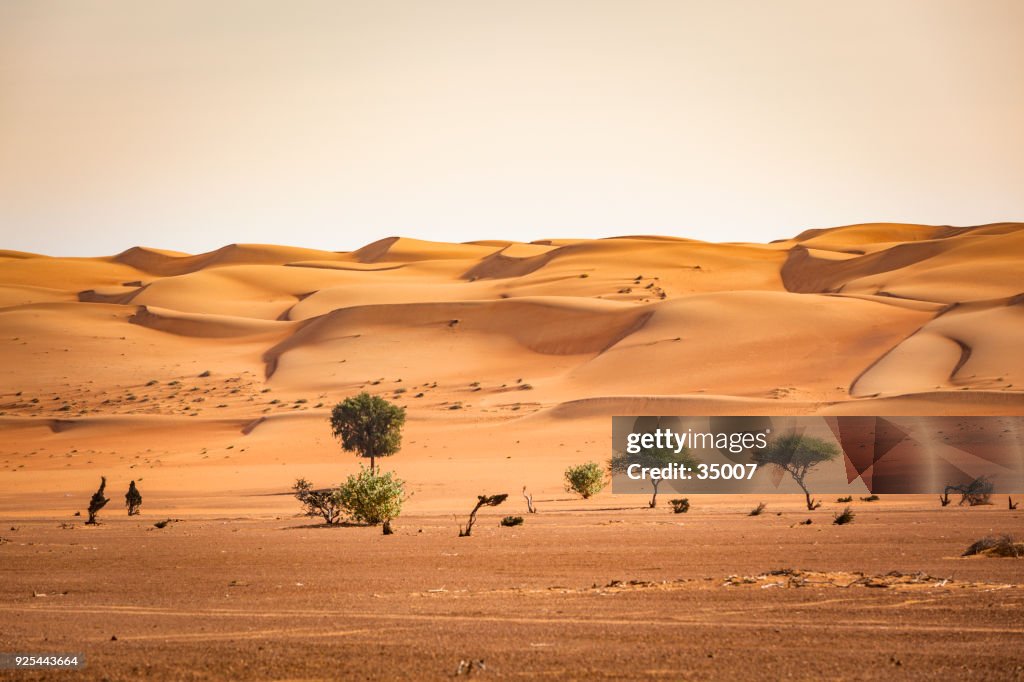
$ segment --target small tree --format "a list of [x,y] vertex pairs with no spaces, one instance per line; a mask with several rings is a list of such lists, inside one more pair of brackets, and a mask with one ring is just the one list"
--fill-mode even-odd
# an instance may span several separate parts
[[[616,453],[611,459],[609,465],[610,471],[614,474],[625,474],[631,465],[638,464],[643,468],[658,469],[675,464],[692,469],[696,468],[698,460],[692,456],[688,448],[683,447],[678,453],[672,448],[646,448],[635,454],[623,453]],[[649,508],[655,508],[658,488],[662,480],[661,478],[651,478],[653,493],[649,504]]]
[[401,443],[401,431],[405,421],[405,409],[377,396],[363,392],[339,403],[332,409],[331,418],[332,434],[341,440],[342,447],[345,451],[354,452],[359,456],[370,459],[370,474],[375,473],[375,458],[393,455],[399,450]]
[[327,489],[315,490],[310,482],[303,478],[298,478],[293,486],[294,497],[303,505],[303,512],[306,516],[323,518],[326,524],[330,525],[336,523],[342,511],[337,489]]
[[460,527],[459,533],[459,537],[467,537],[471,535],[472,528],[475,523],[477,513],[482,506],[497,506],[503,503],[507,498],[509,494],[488,495],[479,495],[477,503],[471,512],[465,528]]
[[404,481],[394,476],[393,472],[378,473],[361,466],[359,473],[351,475],[337,490],[337,500],[342,509],[349,513],[354,520],[375,525],[383,523],[383,534],[388,535],[392,534],[391,521],[399,516],[405,496]]
[[605,475],[604,471],[597,462],[592,461],[576,466],[571,466],[565,470],[565,491],[578,493],[584,500],[601,491],[605,484]]
[[96,519],[98,513],[110,500],[104,497],[104,493],[106,484],[106,480],[105,476],[101,476],[101,484],[97,491],[92,496],[88,509],[88,517],[87,524],[94,525],[98,523]]
[[125,502],[129,516],[140,514],[140,509],[142,502],[142,497],[136,486],[135,482],[133,479],[125,496]]
[[841,451],[834,443],[818,438],[794,434],[788,434],[774,438],[761,450],[754,450],[753,460],[759,464],[771,464],[788,473],[798,485],[804,493],[808,510],[815,510],[822,503],[813,500],[805,482],[807,474],[820,464],[835,459]]

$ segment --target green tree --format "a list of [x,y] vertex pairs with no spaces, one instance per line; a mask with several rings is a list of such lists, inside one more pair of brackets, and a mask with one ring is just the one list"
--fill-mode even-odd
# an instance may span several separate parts
[[[639,464],[642,468],[659,469],[675,464],[692,469],[696,468],[699,460],[690,454],[689,449],[684,447],[678,453],[672,448],[644,448],[637,454],[617,453],[611,458],[609,465],[610,471],[614,474],[625,474],[631,464]],[[649,504],[649,508],[655,508],[658,489],[662,479],[658,478],[652,478],[653,494]]]
[[361,457],[370,459],[370,473],[376,472],[375,458],[393,455],[399,450],[401,443],[401,431],[405,421],[405,409],[377,396],[363,392],[356,396],[348,398],[334,406],[331,415],[331,423],[333,435],[340,439],[342,447],[345,451],[354,452]]
[[805,482],[806,475],[821,463],[833,460],[841,453],[836,443],[818,438],[796,434],[785,434],[770,440],[766,448],[753,450],[753,460],[758,464],[771,464],[788,473],[804,492],[808,510],[815,510],[822,503],[813,500]]
[[565,488],[567,492],[574,492],[586,499],[599,492],[604,488],[605,472],[597,462],[590,461],[584,464],[568,467],[564,473],[565,481]]

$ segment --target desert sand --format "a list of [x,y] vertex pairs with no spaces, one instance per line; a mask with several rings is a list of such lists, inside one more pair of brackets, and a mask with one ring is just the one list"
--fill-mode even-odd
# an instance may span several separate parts
[[[768,244],[717,244],[663,237],[445,244],[393,237],[348,253],[263,245],[231,245],[199,256],[139,247],[108,257],[66,258],[0,250],[0,538],[2,649],[82,650],[93,660],[81,679],[372,678],[451,676],[462,658],[485,658],[486,674],[504,677],[887,678],[897,669],[910,677],[1012,678],[1024,675],[1022,563],[1011,559],[960,559],[963,547],[984,534],[1024,531],[1023,511],[939,507],[931,497],[885,498],[846,528],[829,525],[835,503],[808,514],[796,496],[779,496],[764,519],[745,516],[757,499],[702,496],[686,516],[646,508],[646,498],[605,493],[582,502],[561,490],[565,466],[609,457],[612,414],[1024,415],[1024,225],[1008,223],[964,228],[875,223],[812,231]],[[331,436],[327,416],[335,402],[365,389],[408,408],[402,450],[382,464],[406,480],[412,493],[392,538],[368,528],[316,528],[286,492],[298,476],[331,486],[359,467]],[[456,520],[483,493],[512,492],[507,506],[486,512],[479,537],[458,539]],[[102,474],[110,481],[103,526],[86,529],[73,514],[84,509]],[[523,513],[522,486],[533,492],[542,510],[518,530],[495,526],[503,513]],[[120,496],[133,478],[144,495],[143,516],[125,518]],[[779,568],[807,571],[813,585],[765,586]],[[924,577],[901,584],[837,586],[893,572]],[[151,525],[162,518],[180,519],[162,530]]]

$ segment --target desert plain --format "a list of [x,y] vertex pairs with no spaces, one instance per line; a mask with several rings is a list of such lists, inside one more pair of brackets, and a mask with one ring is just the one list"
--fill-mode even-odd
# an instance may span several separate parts
[[[1024,560],[960,555],[981,536],[1024,532],[1024,515],[999,498],[991,507],[940,507],[934,496],[894,496],[854,504],[855,522],[834,526],[835,500],[808,512],[799,496],[695,496],[686,515],[647,506],[647,497],[603,492],[585,501],[563,491],[562,473],[568,465],[609,458],[612,415],[1024,415],[1024,225],[1007,223],[963,228],[877,223],[816,230],[766,244],[719,244],[663,237],[445,244],[394,237],[348,253],[263,245],[231,245],[199,256],[137,247],[109,257],[61,258],[5,251],[0,262],[0,652],[84,653],[88,664],[78,672],[0,671],[9,679],[437,679],[455,676],[572,679],[1016,679],[1024,677]],[[298,476],[324,486],[336,484],[361,465],[331,437],[328,415],[333,404],[365,390],[408,409],[402,449],[381,464],[407,481],[410,494],[392,537],[371,526],[324,527],[303,516],[288,490]],[[472,538],[455,537],[477,494],[511,493],[504,506],[484,510]],[[112,501],[92,528],[79,515],[104,475]],[[121,503],[130,479],[143,491],[142,515],[128,518]],[[522,527],[498,527],[505,513],[525,516]],[[521,488],[531,491],[539,513],[527,514]],[[761,517],[747,514],[759,501],[768,505]]]

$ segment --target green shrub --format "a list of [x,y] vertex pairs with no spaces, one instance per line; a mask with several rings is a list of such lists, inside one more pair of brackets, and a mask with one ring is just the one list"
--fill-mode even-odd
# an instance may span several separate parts
[[569,467],[565,471],[565,491],[578,493],[584,500],[602,491],[605,484],[605,472],[597,462],[591,461],[584,464]]
[[504,527],[512,527],[524,524],[524,520],[522,516],[506,516],[501,520],[500,525]]
[[844,496],[846,497],[841,497],[836,500],[839,503],[849,503],[853,501],[853,497],[851,496]]
[[337,500],[342,509],[350,515],[354,520],[375,525],[381,523],[385,524],[385,533],[390,533],[390,521],[399,516],[405,496],[404,481],[394,476],[392,472],[378,473],[361,466],[359,473],[351,475],[337,490]]
[[690,505],[688,498],[676,498],[669,501],[673,508],[673,512],[677,514],[681,513],[685,513],[689,511]]
[[758,516],[762,514],[766,507],[766,503],[760,502],[754,509],[749,512],[749,516]]

